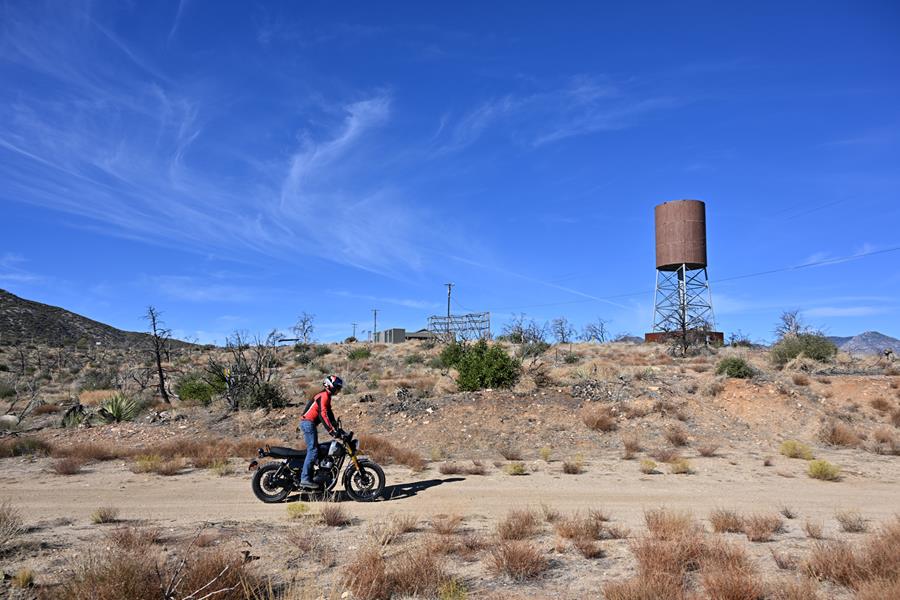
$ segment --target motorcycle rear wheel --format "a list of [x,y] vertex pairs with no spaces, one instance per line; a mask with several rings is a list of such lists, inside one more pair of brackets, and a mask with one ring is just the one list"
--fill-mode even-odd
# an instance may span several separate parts
[[293,489],[293,484],[290,479],[275,481],[275,475],[281,465],[277,462],[269,462],[259,467],[255,473],[252,480],[252,488],[255,495],[258,499],[265,503],[274,503],[283,502]]
[[385,476],[381,466],[369,460],[363,459],[359,460],[360,470],[351,464],[345,471],[343,479],[344,488],[352,500],[359,502],[370,502],[376,500],[382,495],[385,485]]

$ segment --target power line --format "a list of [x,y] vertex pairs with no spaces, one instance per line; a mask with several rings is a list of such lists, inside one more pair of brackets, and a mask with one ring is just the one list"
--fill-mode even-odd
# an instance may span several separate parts
[[[877,255],[900,251],[900,246],[874,251],[824,259],[803,264],[744,274],[713,280],[709,283],[713,284],[785,272],[800,270],[812,267],[851,261]],[[561,302],[527,305],[511,307],[491,308],[490,311],[497,311],[518,310],[530,308],[539,308],[579,304],[595,301],[602,301],[643,295],[653,293],[653,288],[644,290],[600,297],[579,299]]]

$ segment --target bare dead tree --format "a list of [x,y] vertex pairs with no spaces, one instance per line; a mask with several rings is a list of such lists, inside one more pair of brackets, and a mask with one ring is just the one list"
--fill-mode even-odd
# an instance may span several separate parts
[[[277,365],[276,344],[280,336],[277,331],[273,330],[264,338],[256,336],[251,340],[243,332],[235,332],[226,339],[227,362],[210,359],[207,369],[207,376],[210,382],[222,382],[226,385],[225,398],[231,410],[238,410],[245,401],[254,398],[263,398],[267,408],[271,408],[277,403],[281,403],[283,399],[277,386],[278,369]],[[262,393],[268,390],[269,394]]]
[[566,317],[560,317],[555,319],[551,323],[551,331],[557,343],[561,345],[571,343],[576,334],[576,330]]
[[597,318],[596,321],[586,324],[583,329],[582,336],[582,341],[604,343],[608,340],[610,336],[608,328],[608,321],[601,318]]
[[295,335],[302,343],[307,344],[311,342],[314,329],[314,323],[315,315],[303,311],[298,318],[292,330]]
[[544,342],[548,334],[548,324],[540,324],[533,319],[527,320],[526,315],[522,313],[513,317],[504,327],[502,335],[507,338],[511,343],[524,344],[540,342]]
[[808,331],[808,326],[804,323],[799,310],[794,308],[794,310],[782,312],[778,323],[775,328],[774,332],[778,339],[782,339],[786,337],[795,336],[799,335]]
[[160,318],[160,314],[154,306],[148,306],[144,318],[150,323],[150,351],[155,362],[159,393],[163,401],[168,404],[171,403],[167,389],[166,382],[166,371],[163,365],[163,357],[168,356],[171,338],[171,330],[166,328]]

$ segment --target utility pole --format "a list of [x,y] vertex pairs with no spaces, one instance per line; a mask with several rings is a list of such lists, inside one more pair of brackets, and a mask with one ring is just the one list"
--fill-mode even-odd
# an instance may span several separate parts
[[353,330],[352,337],[355,338],[356,338],[357,323],[353,322],[352,325]]
[[373,331],[372,340],[374,344],[377,340],[376,341],[378,329],[377,331],[377,319],[378,309],[372,309],[373,315]]
[[454,285],[453,283],[447,283],[447,300],[447,340],[449,341],[450,337],[451,323],[451,292]]

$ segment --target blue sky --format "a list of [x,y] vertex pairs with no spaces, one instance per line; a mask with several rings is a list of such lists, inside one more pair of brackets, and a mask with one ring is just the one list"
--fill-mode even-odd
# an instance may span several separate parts
[[[230,331],[287,328],[301,311],[315,313],[319,340],[343,339],[355,321],[370,330],[372,308],[380,309],[378,325],[417,328],[445,308],[445,282],[454,282],[455,311],[491,310],[496,330],[515,312],[543,320],[563,315],[579,324],[602,316],[614,332],[643,333],[650,325],[654,276],[652,206],[671,199],[698,198],[707,201],[710,275],[719,328],[767,340],[780,311],[801,308],[810,323],[838,336],[873,329],[900,337],[900,251],[900,193],[900,8],[896,2],[680,3],[259,3],[182,1],[178,2],[2,2],[0,14],[0,287],[25,297],[61,306],[125,329],[143,329],[143,308],[155,304],[177,334],[221,343]],[[818,266],[747,277],[739,276],[843,257]]]

